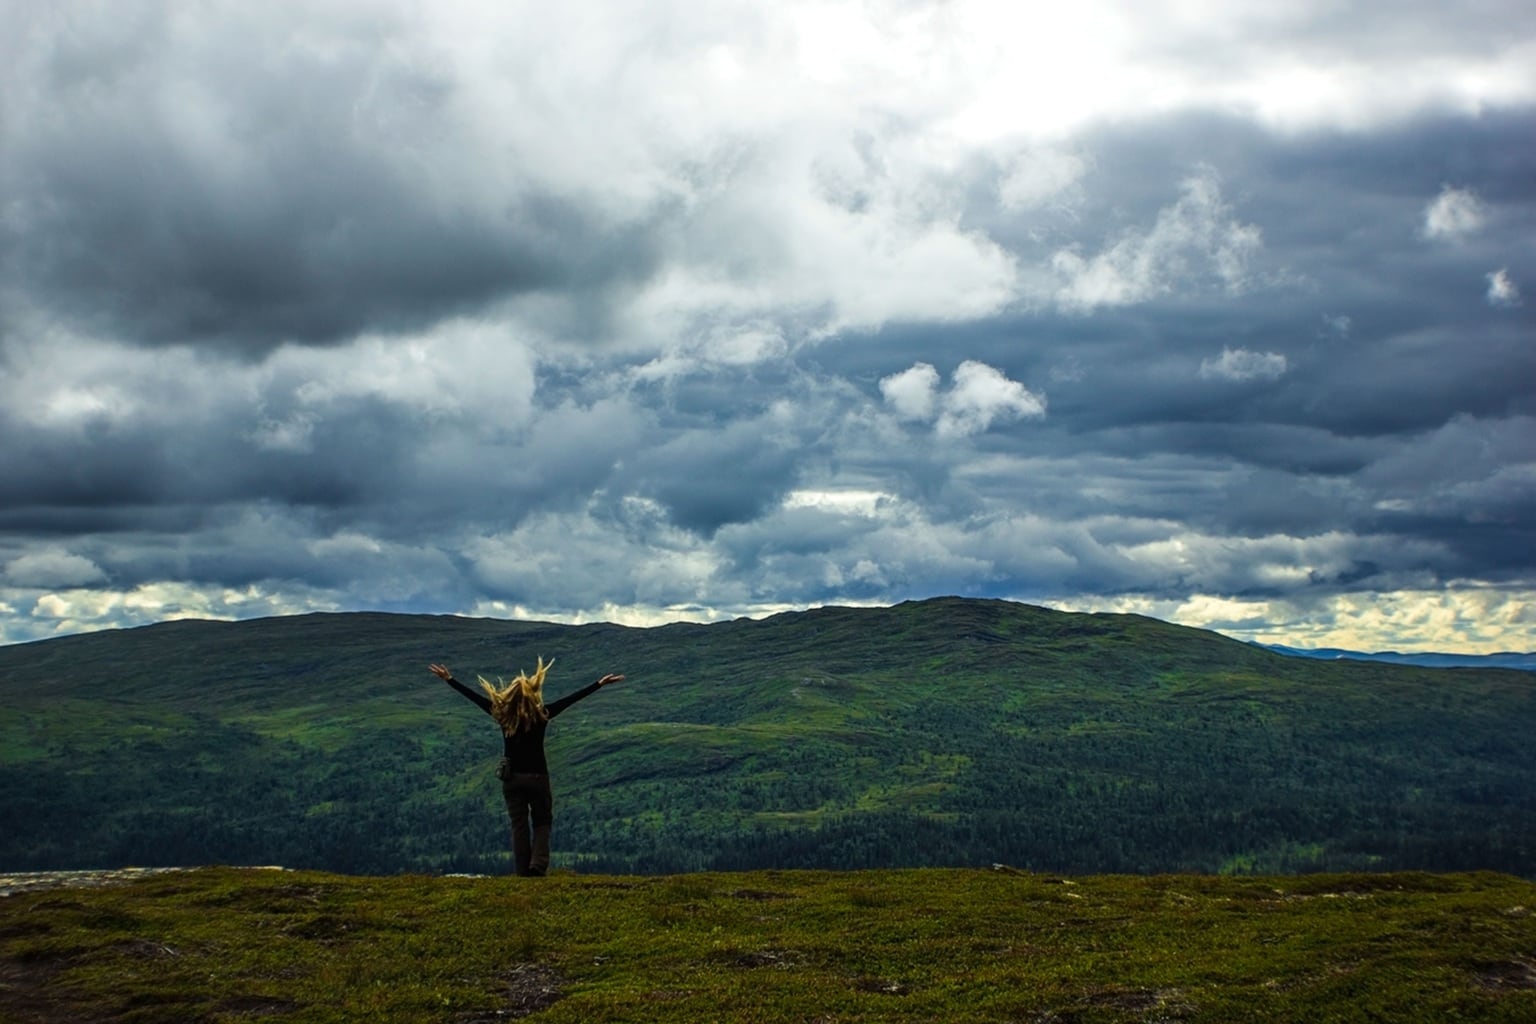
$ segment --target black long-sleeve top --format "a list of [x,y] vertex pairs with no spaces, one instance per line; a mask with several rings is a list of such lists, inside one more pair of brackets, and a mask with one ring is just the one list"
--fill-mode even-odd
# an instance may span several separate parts
[[[597,691],[602,684],[595,682],[586,687],[545,706],[546,720],[531,722],[529,726],[512,735],[504,735],[504,756],[509,764],[509,770],[514,773],[549,774],[544,749],[544,736],[548,722],[573,704]],[[446,682],[489,715],[491,708],[489,697],[481,692],[476,692],[450,676]]]

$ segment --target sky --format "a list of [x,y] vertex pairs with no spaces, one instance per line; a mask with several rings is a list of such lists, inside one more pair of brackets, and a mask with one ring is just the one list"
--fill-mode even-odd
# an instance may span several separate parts
[[1255,641],[1360,650],[1533,651],[1536,641],[1536,6],[1522,0],[1381,3],[1086,0],[1050,6],[993,2],[589,2],[0,0],[0,644],[185,617],[234,618],[359,609],[646,625],[956,594],[1152,616]]

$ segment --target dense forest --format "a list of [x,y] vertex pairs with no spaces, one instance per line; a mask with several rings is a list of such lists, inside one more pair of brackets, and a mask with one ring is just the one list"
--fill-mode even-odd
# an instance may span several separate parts
[[555,658],[551,699],[615,670],[629,679],[586,700],[551,725],[548,742],[556,793],[555,864],[586,872],[656,873],[708,869],[1002,864],[1059,872],[1290,872],[1347,869],[1491,869],[1536,876],[1536,766],[1528,752],[1536,726],[1536,675],[1503,669],[1444,669],[1289,658],[1212,634],[1133,616],[1066,614],[1009,602],[939,599],[874,609],[833,608],[725,623],[640,629],[372,613],[304,616],[233,623],[183,622],[0,647],[0,841],[0,870],[30,870],[124,865],[273,864],[367,874],[507,871],[506,819],[493,773],[500,737],[487,717],[426,672],[428,662],[448,662],[461,678],[510,676],[540,655]]

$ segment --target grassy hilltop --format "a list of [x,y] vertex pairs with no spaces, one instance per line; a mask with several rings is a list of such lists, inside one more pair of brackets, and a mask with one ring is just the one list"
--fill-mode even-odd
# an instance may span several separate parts
[[1106,876],[1073,879],[987,870],[776,872],[636,877],[556,875],[540,880],[403,876],[363,878],[301,872],[198,869],[111,888],[34,892],[0,898],[0,1020],[47,1024],[211,1024],[258,1019],[295,1024],[484,1024],[529,1016],[541,1022],[841,1022],[1016,1022],[1094,1024],[1114,1022],[1526,1022],[1536,1019],[1536,884],[1497,874],[1376,874],[1254,878]]
[[0,833],[0,871],[147,864],[268,863],[355,873],[505,871],[507,839],[492,771],[500,742],[488,719],[426,672],[428,662],[446,661],[462,679],[511,675],[540,655],[557,659],[547,692],[556,697],[613,670],[630,678],[573,708],[549,732],[556,793],[556,864],[584,872],[659,873],[725,869],[1008,865],[1051,872],[1286,872],[1302,870],[1493,870],[1536,875],[1536,765],[1527,752],[1536,727],[1536,676],[1524,672],[1291,659],[1212,634],[1133,616],[1066,614],[1009,602],[941,599],[870,609],[832,608],[724,623],[639,629],[368,613],[164,625],[0,647],[0,817],[17,825]]

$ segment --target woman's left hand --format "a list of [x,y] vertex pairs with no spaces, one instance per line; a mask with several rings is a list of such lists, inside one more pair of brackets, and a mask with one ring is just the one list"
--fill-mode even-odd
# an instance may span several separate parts
[[598,680],[598,686],[605,686],[623,681],[625,677],[621,674],[607,674]]
[[446,666],[438,664],[429,665],[429,670],[443,680],[447,681],[452,679],[452,674]]

